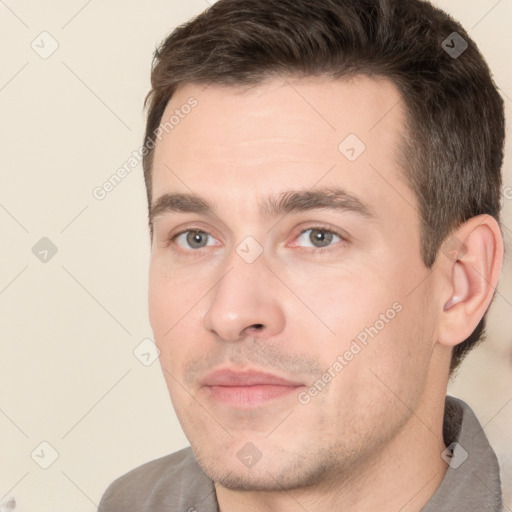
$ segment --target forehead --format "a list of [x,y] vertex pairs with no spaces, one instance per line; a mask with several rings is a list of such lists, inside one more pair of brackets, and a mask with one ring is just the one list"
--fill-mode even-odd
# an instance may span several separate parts
[[397,88],[387,79],[359,76],[351,79],[335,80],[326,78],[278,79],[249,87],[207,86],[188,84],[179,88],[168,104],[162,118],[162,136],[155,149],[153,164],[153,199],[170,192],[195,193],[216,200],[229,194],[234,203],[249,209],[248,198],[264,198],[271,191],[277,192],[297,188],[340,185],[349,192],[364,199],[365,203],[385,208],[390,201],[414,202],[413,196],[401,177],[402,170],[399,164],[401,141],[405,128],[404,106]]

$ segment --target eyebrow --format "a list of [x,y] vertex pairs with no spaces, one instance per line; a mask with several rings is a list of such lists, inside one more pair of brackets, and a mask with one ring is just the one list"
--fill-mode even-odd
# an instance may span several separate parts
[[[266,217],[275,217],[292,213],[301,212],[318,209],[350,212],[355,213],[367,219],[376,219],[376,215],[372,208],[367,205],[358,198],[341,188],[337,187],[328,187],[314,190],[289,190],[267,198],[259,203],[259,209],[261,214]],[[150,217],[151,226],[155,219],[169,213],[195,213],[207,216],[217,216],[212,205],[204,198],[196,194],[174,193],[167,193],[158,198],[151,206]]]

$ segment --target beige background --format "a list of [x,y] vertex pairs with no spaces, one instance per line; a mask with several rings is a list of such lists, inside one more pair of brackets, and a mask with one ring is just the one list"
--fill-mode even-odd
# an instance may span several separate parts
[[[149,86],[150,65],[154,48],[171,29],[208,7],[205,0],[100,1],[96,0],[55,0],[48,2],[0,0],[0,139],[2,143],[0,203],[1,256],[0,261],[0,332],[2,347],[0,362],[0,496],[15,495],[20,512],[93,512],[105,487],[117,476],[137,465],[188,445],[174,415],[157,362],[145,367],[132,353],[142,340],[152,336],[147,316],[147,277],[149,248],[146,227],[146,203],[140,164],[102,201],[93,198],[92,190],[105,182],[141,145],[144,121],[142,102]],[[490,320],[489,340],[469,357],[450,392],[468,401],[477,413],[504,467],[509,508],[512,476],[512,274],[508,258]],[[486,56],[505,98],[509,120],[512,108],[512,0],[445,0],[436,2],[463,23]],[[33,246],[43,237],[49,238],[59,251],[44,264],[32,253]],[[505,236],[509,246],[512,226],[512,187],[505,195]],[[512,186],[510,138],[508,140],[505,186]],[[39,466],[51,463],[54,449],[59,457],[45,470]],[[58,42],[58,49],[50,56],[44,55]]]

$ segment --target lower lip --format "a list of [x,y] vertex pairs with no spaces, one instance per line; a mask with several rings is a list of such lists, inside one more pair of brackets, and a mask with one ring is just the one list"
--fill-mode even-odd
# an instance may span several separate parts
[[279,398],[283,398],[291,394],[296,394],[302,386],[265,385],[255,385],[251,386],[207,386],[211,398],[216,401],[228,405],[242,407],[252,407],[268,403]]

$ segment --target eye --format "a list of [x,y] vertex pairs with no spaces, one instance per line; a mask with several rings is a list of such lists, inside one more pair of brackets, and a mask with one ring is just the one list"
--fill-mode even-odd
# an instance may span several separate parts
[[[327,250],[338,242],[346,241],[345,236],[335,231],[319,226],[314,226],[301,232],[294,243],[292,247],[300,246],[313,248],[313,252],[321,252]],[[176,234],[169,239],[169,243],[174,243],[184,251],[193,251],[202,249],[211,246],[219,245],[215,238],[207,232],[197,229],[189,229]]]
[[346,240],[340,233],[321,227],[314,227],[302,231],[297,238],[298,241],[306,244],[305,247],[312,247],[316,249],[322,249],[330,247],[334,242]]
[[188,230],[180,233],[172,237],[172,241],[175,241],[179,247],[186,250],[191,249],[201,249],[210,245],[216,245],[214,244],[208,244],[208,237],[212,238],[211,235],[203,231],[197,230]]

